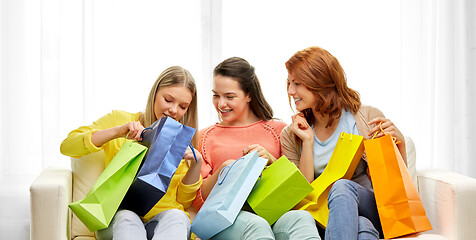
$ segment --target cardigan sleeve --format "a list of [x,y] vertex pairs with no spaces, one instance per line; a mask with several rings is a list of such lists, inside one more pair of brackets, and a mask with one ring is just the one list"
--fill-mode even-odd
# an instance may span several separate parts
[[287,125],[281,132],[280,143],[281,141],[281,148],[283,155],[284,155],[292,162],[299,166],[300,156],[300,148],[297,142],[296,137],[291,131],[290,125]]
[[180,170],[184,173],[180,176],[180,180],[178,184],[177,195],[177,202],[183,205],[184,209],[186,209],[191,206],[193,201],[196,197],[196,194],[202,183],[202,178],[200,175],[200,179],[196,182],[192,184],[189,185],[183,184],[182,180],[185,176],[189,168],[188,163],[187,165],[186,161],[182,161],[181,166],[178,167],[180,168],[184,168]]
[[113,111],[97,120],[92,124],[87,126],[83,126],[70,132],[67,137],[67,138],[62,141],[60,148],[61,153],[67,156],[78,158],[87,154],[101,150],[103,146],[99,147],[95,146],[91,141],[91,137],[93,133],[99,130],[110,128],[115,126],[115,112]]

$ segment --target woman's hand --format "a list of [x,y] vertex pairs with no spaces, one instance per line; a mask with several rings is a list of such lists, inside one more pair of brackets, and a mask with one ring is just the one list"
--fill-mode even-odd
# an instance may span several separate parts
[[298,113],[292,117],[291,131],[299,138],[302,140],[302,147],[300,155],[300,158],[298,166],[301,172],[306,178],[310,183],[314,180],[314,158],[313,154],[314,136],[315,134],[313,128],[310,126],[305,118],[303,113]]
[[[203,162],[203,158],[200,152],[196,149],[194,148],[193,150],[195,151],[192,151],[191,147],[188,147],[185,152],[183,158],[183,159],[188,160],[190,160],[192,165],[197,165],[201,167],[201,166]],[[195,161],[195,157],[196,156],[196,159]],[[194,154],[195,152],[195,156],[194,156]]]
[[294,134],[300,138],[303,142],[312,141],[314,140],[314,131],[305,118],[303,113],[299,113],[292,116],[292,120],[291,129]]
[[[188,160],[190,160],[191,163],[187,173],[186,174],[182,180],[182,183],[186,185],[190,185],[195,183],[199,181],[200,179],[200,173],[203,161],[203,158],[201,154],[197,149],[193,149],[195,153],[194,157],[194,155],[192,150],[191,147],[188,147],[185,152],[183,158],[183,159]],[[196,161],[195,158],[196,155]]]
[[382,118],[383,117],[378,117],[369,121],[368,124],[369,125],[375,124],[375,126],[369,131],[368,136],[372,136],[377,132],[376,138],[381,137],[385,135],[384,133],[380,131],[380,123],[382,126],[382,128],[385,133],[389,134],[397,139],[397,141],[404,142],[405,140],[402,134],[394,124],[393,122],[388,119]]
[[132,139],[136,141],[138,141],[142,140],[141,135],[141,134],[144,129],[144,127],[137,121],[132,121],[134,122],[130,122],[118,127],[118,137],[126,137],[127,135],[127,139]]
[[126,137],[133,140],[140,141],[141,137],[140,138],[141,133],[144,128],[138,121],[133,121],[135,122],[130,122],[123,125],[101,130],[95,131],[91,136],[91,141],[95,146],[99,147],[111,140],[122,137]]
[[265,148],[257,144],[247,146],[244,150],[243,148],[243,155],[245,155],[253,151],[257,151],[259,156],[259,157],[267,159],[268,161],[267,165],[269,165],[276,161],[275,157],[270,154]]
[[380,123],[381,125],[383,130],[386,134],[390,134],[391,136],[396,138],[397,146],[404,161],[406,165],[407,163],[406,152],[405,140],[403,135],[399,130],[394,124],[393,122],[388,119],[382,118],[383,117],[379,117],[369,120],[368,125],[376,124],[375,125],[372,129],[371,128],[368,134],[369,137],[373,136],[376,132],[378,132],[375,137],[381,137],[385,135],[381,130],[380,127]]

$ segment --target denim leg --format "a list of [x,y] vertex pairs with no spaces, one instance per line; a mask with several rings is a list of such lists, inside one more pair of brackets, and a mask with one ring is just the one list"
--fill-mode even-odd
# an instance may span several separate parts
[[[376,206],[373,192],[350,180],[341,179],[335,182],[330,190],[328,198],[329,218],[326,230],[326,240],[341,239],[358,239],[360,230],[367,238],[369,233],[376,232],[381,232],[381,230],[377,231],[375,228],[380,229],[380,223]],[[363,226],[359,226],[360,221],[359,216],[362,216],[369,220],[368,225]],[[378,234],[377,237],[373,239],[378,239]]]
[[308,240],[321,240],[317,228],[315,221],[311,214],[309,212],[302,210],[291,210],[282,215],[272,227],[276,240],[287,240],[291,239]]
[[98,240],[112,240],[110,239],[119,240],[141,239],[145,240],[147,239],[146,235],[146,231],[144,227],[143,223],[139,216],[135,213],[131,211],[127,210],[119,210],[115,215],[112,220],[108,228],[100,230],[96,232],[96,236]]
[[179,239],[185,240],[190,239],[191,232],[190,231],[190,220],[186,213],[178,209],[171,209],[162,212],[154,216],[149,222],[145,224],[145,228],[147,231],[147,238],[154,240],[162,239],[181,240]]
[[359,216],[358,231],[358,240],[368,240],[379,239],[379,233],[375,228],[371,222],[370,220],[365,217],[361,216]]
[[268,222],[264,219],[255,214],[245,211],[240,211],[234,223],[229,227],[217,234],[211,239],[218,240],[274,240],[274,235]]

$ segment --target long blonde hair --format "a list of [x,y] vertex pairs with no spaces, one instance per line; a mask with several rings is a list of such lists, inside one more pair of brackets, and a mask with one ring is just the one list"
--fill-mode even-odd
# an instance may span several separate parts
[[[159,76],[153,85],[149,94],[145,111],[143,114],[141,114],[140,120],[144,127],[148,127],[157,120],[157,118],[154,110],[154,106],[156,95],[160,88],[165,87],[176,85],[187,87],[191,91],[192,95],[192,100],[189,106],[187,111],[182,118],[178,120],[181,123],[190,127],[197,129],[198,125],[197,108],[197,96],[196,85],[194,79],[189,71],[179,66],[172,66],[163,71]],[[193,145],[197,146],[198,141],[196,133],[192,140]]]

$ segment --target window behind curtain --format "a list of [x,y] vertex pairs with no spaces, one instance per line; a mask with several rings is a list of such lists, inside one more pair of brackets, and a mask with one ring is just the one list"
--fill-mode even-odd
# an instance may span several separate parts
[[399,87],[400,71],[400,1],[360,1],[350,0],[328,1],[319,0],[279,1],[263,1],[243,0],[241,1],[223,1],[223,46],[222,55],[223,59],[233,56],[239,56],[245,58],[255,67],[265,95],[268,101],[272,106],[276,117],[290,123],[291,110],[288,103],[285,82],[287,78],[287,72],[284,64],[295,52],[311,46],[318,46],[327,50],[339,60],[345,71],[348,79],[348,85],[360,93],[362,102],[379,108],[402,127],[402,121],[397,121],[402,117],[398,102],[400,95]]

